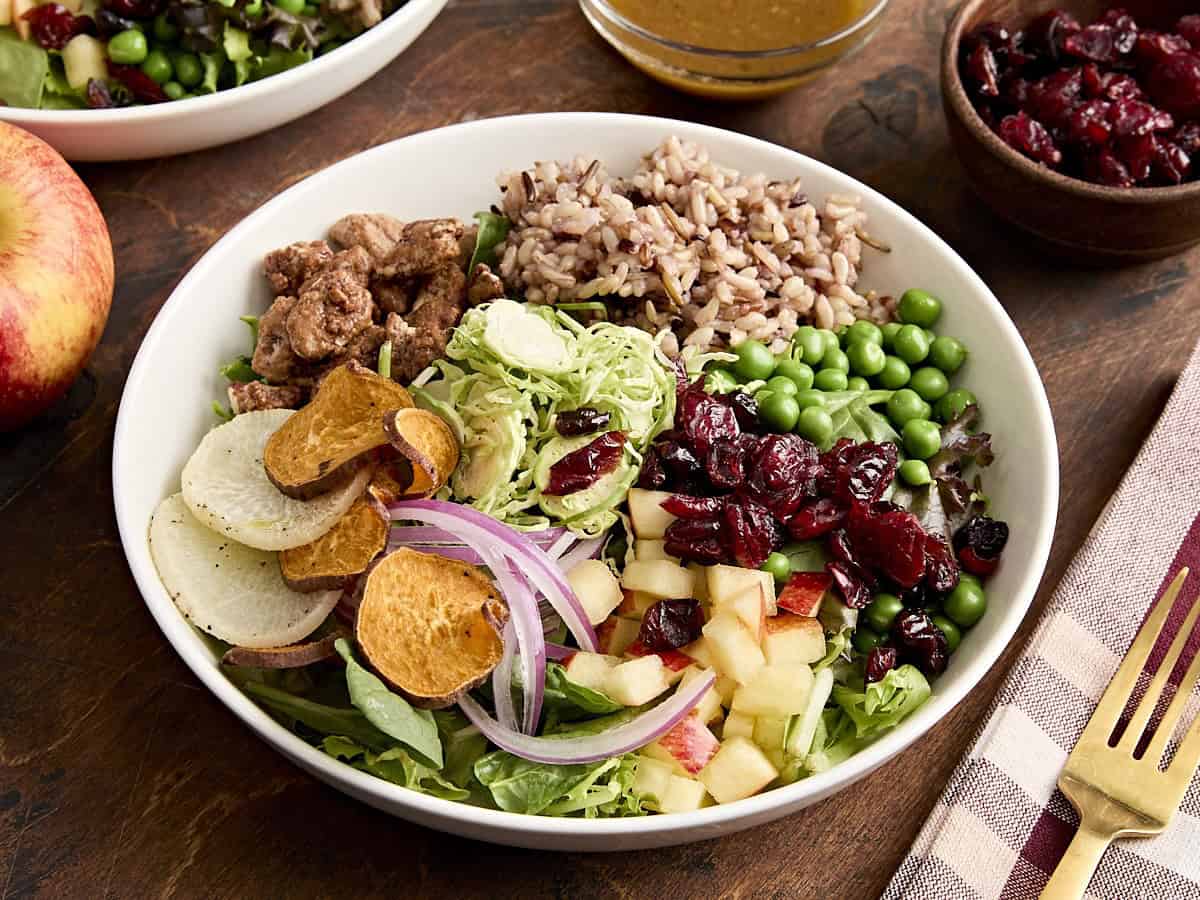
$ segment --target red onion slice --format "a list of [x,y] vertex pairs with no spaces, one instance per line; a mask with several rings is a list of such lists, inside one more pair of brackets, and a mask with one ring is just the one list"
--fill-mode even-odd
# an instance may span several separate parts
[[390,504],[388,509],[394,519],[422,521],[459,535],[466,542],[480,549],[497,548],[505,556],[518,562],[524,575],[558,612],[582,649],[595,652],[599,649],[596,636],[586,614],[557,565],[538,547],[522,535],[500,522],[470,507],[438,500],[414,500]]
[[583,561],[594,558],[600,553],[604,542],[604,538],[593,538],[579,541],[570,551],[558,558],[559,568],[565,573],[569,573],[574,566]]
[[[498,551],[483,551],[484,561],[495,577],[502,593],[509,605],[510,617],[506,632],[506,641],[511,626],[522,664],[523,706],[522,730],[527,734],[535,734],[541,713],[545,686],[546,653],[544,632],[538,603],[525,580],[508,571],[508,560],[500,556]],[[496,675],[493,681],[498,711],[502,695],[511,708],[512,658],[506,645],[505,653],[508,658],[507,671]],[[511,727],[515,728],[515,716]]]
[[504,648],[501,660],[494,670],[492,680],[494,703],[499,723],[504,727],[514,730],[518,728],[511,689],[513,665],[518,642],[515,633],[514,620],[511,616],[503,631],[503,640]]
[[[462,540],[453,533],[443,529],[426,525],[416,526],[402,526],[396,525],[391,528],[388,542],[406,545],[419,544],[446,544],[456,546],[463,546]],[[569,533],[562,526],[520,533],[534,543],[544,548],[551,547]]]
[[703,677],[694,680],[659,705],[625,724],[597,734],[571,738],[535,737],[504,728],[467,694],[460,698],[459,705],[469,720],[496,746],[519,757],[537,762],[562,765],[590,763],[622,755],[645,746],[672,728],[693,709],[715,681],[715,674],[709,670]]
[[546,654],[548,659],[558,662],[565,660],[572,656],[576,651],[572,648],[550,642],[546,642]]

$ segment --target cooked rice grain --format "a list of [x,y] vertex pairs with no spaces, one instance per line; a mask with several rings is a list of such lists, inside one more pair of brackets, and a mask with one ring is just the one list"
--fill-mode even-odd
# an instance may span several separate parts
[[664,345],[670,351],[685,345],[712,348],[729,346],[749,336],[764,341],[778,352],[802,323],[833,329],[862,318],[886,322],[895,310],[892,298],[856,293],[864,244],[885,252],[887,248],[867,235],[860,197],[843,194],[828,195],[820,212],[801,189],[800,180],[772,181],[763,174],[743,175],[712,160],[703,146],[671,136],[644,158],[630,179],[610,176],[601,161],[580,156],[568,163],[538,162],[529,170],[501,175],[502,209],[514,224],[500,252],[500,272],[509,290],[533,302],[548,303],[618,297],[625,301],[609,304],[615,318],[655,332],[670,324],[676,336]]

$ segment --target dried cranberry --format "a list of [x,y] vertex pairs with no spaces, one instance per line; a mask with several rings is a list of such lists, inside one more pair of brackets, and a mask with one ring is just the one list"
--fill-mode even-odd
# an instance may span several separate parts
[[980,557],[971,547],[965,547],[959,553],[959,561],[964,570],[974,575],[981,576],[987,576],[993,574],[998,567],[999,559],[987,559]]
[[1009,529],[1006,523],[981,515],[973,517],[955,533],[953,542],[955,549],[961,553],[962,549],[971,548],[980,558],[995,559],[1001,555],[1009,539]]
[[1200,122],[1184,122],[1170,136],[1170,140],[1191,158],[1200,155]]
[[826,569],[846,605],[854,609],[861,609],[870,603],[872,599],[872,592],[868,578],[863,570],[841,561],[833,561],[826,564]]
[[150,18],[161,12],[166,0],[104,0],[103,6],[120,16],[133,19],[141,19]]
[[772,434],[761,440],[754,458],[751,462],[752,477],[760,486],[769,490],[783,490],[797,483],[815,477],[820,468],[820,456],[815,446],[801,437],[791,434]]
[[834,558],[854,566],[860,566],[860,562],[854,552],[845,529],[839,529],[830,535],[828,542],[829,549]]
[[1192,45],[1182,36],[1175,34],[1167,34],[1150,30],[1144,30],[1139,33],[1135,46],[1133,54],[1140,67],[1149,67],[1175,53],[1187,52],[1192,49]]
[[1109,122],[1110,103],[1100,99],[1093,99],[1082,103],[1073,110],[1068,119],[1067,132],[1070,139],[1077,143],[1099,146],[1107,143],[1111,135],[1111,128]]
[[1181,119],[1191,119],[1200,118],[1200,56],[1189,53],[1175,53],[1161,60],[1151,68],[1145,79],[1146,92],[1158,106]]
[[883,680],[890,671],[896,667],[898,655],[896,649],[890,646],[877,646],[869,652],[865,666],[865,683],[869,685]]
[[1116,142],[1115,152],[1124,164],[1135,182],[1141,182],[1149,178],[1157,142],[1154,136],[1150,134],[1121,138]]
[[641,469],[639,473],[638,486],[643,489],[656,490],[665,486],[667,482],[667,476],[656,448],[651,447],[644,455]]
[[714,487],[732,489],[740,486],[745,481],[745,474],[742,449],[738,441],[718,440],[710,447],[706,460],[706,474]]
[[1174,27],[1175,31],[1194,48],[1200,48],[1200,14],[1190,14],[1182,17],[1177,21]]
[[[1118,48],[1115,33],[1113,27],[1105,24],[1093,24],[1067,37],[1064,42],[1063,47],[1066,52],[1073,56],[1098,62],[1114,63],[1121,52]],[[1132,48],[1133,44],[1131,40],[1128,47]]]
[[702,497],[686,495],[676,493],[662,501],[661,506],[664,510],[681,519],[699,520],[704,519],[716,519],[727,502],[724,497]]
[[801,506],[787,522],[788,531],[795,540],[801,541],[815,539],[841,527],[846,520],[849,508],[835,499],[826,497],[810,501]]
[[1070,113],[1078,101],[1083,89],[1082,69],[1078,66],[1054,72],[1031,84],[1028,93],[1028,112],[1039,122],[1047,126],[1058,127],[1064,126]]
[[665,599],[657,602],[647,609],[643,616],[638,635],[639,642],[652,652],[662,652],[682,647],[698,639],[705,621],[703,611],[698,601],[691,599]]
[[1112,104],[1109,116],[1114,134],[1119,137],[1126,137],[1134,135],[1144,135],[1173,128],[1174,122],[1171,115],[1145,102],[1132,99],[1125,99]]
[[739,425],[744,430],[754,429],[758,424],[758,409],[757,402],[752,395],[742,391],[737,391],[724,395],[725,400],[732,409]]
[[1156,181],[1166,185],[1178,185],[1187,177],[1191,167],[1191,158],[1183,149],[1176,144],[1163,140],[1155,140],[1154,151],[1152,162],[1152,172]]
[[680,442],[674,441],[667,441],[658,445],[658,455],[663,466],[671,478],[682,483],[691,482],[702,474],[703,468],[697,456],[690,447]]
[[1001,120],[999,127],[999,136],[1010,146],[1034,160],[1053,168],[1062,162],[1062,153],[1055,145],[1052,138],[1042,125],[1022,111]]
[[1113,40],[1115,48],[1119,54],[1124,55],[1129,53],[1134,48],[1140,28],[1131,14],[1123,8],[1111,8],[1102,14],[1099,21],[1104,24],[1111,26],[1113,30]]
[[991,49],[986,43],[980,43],[969,53],[965,67],[966,75],[973,84],[977,93],[984,96],[993,97],[999,96],[999,89],[997,81],[998,73],[996,61]]
[[836,470],[834,494],[842,500],[870,503],[878,499],[894,479],[899,460],[897,446],[892,443],[865,442],[856,446],[852,456]]
[[125,86],[137,100],[143,103],[153,103],[164,102],[168,99],[161,86],[142,71],[138,66],[117,64],[108,62],[108,74]]
[[[1017,108],[1024,106],[1028,101],[1028,94],[1031,82],[1025,78],[1015,75],[1010,75],[1001,80],[1001,96],[1005,102]],[[989,122],[989,127],[994,129],[998,121]]]
[[718,439],[734,439],[741,433],[737,417],[732,407],[704,392],[702,379],[698,379],[680,395],[676,418],[676,423],[696,449],[703,453]]
[[555,428],[560,435],[567,436],[578,436],[594,433],[607,427],[611,419],[611,414],[589,407],[584,407],[558,413],[555,422]]
[[552,496],[568,495],[592,486],[603,476],[614,470],[622,458],[627,438],[623,432],[612,431],[604,433],[587,444],[565,455],[550,467],[549,482],[542,493]]
[[1061,54],[1063,41],[1071,35],[1081,30],[1081,24],[1069,13],[1060,9],[1052,9],[1032,21],[1025,29],[1025,46],[1032,52],[1045,57],[1057,62]]
[[[83,17],[76,17],[63,5],[56,3],[38,5],[25,12],[22,18],[29,22],[33,38],[44,49],[61,50],[71,38],[84,32],[87,27]],[[87,17],[86,22],[91,24],[91,19]]]
[[741,567],[758,569],[770,554],[783,545],[783,530],[768,509],[752,502],[741,500],[727,504],[722,514],[725,530],[723,535],[731,556]]
[[878,515],[852,515],[850,519],[851,539],[870,565],[881,571],[899,585],[906,588],[915,585],[925,575],[925,542],[927,536],[915,516],[908,512],[897,510]]
[[95,24],[99,35],[106,38],[126,30],[134,29],[138,24],[134,20],[122,17],[108,9],[100,8],[95,15]]
[[941,538],[927,534],[924,548],[925,554],[925,582],[931,590],[941,593],[949,592],[957,586],[959,578],[959,566],[951,549]]
[[972,47],[982,44],[996,50],[1008,51],[1015,46],[1014,37],[1006,25],[997,21],[990,21],[982,24],[973,29],[964,39],[965,46]]
[[905,658],[910,660],[927,675],[937,675],[945,670],[948,660],[948,645],[944,634],[936,627],[927,613],[922,610],[904,609],[897,616],[893,623],[891,634],[894,642]]
[[1086,157],[1084,163],[1085,174],[1089,180],[1102,184],[1114,187],[1133,187],[1134,181],[1125,165],[1109,149],[1105,148]]

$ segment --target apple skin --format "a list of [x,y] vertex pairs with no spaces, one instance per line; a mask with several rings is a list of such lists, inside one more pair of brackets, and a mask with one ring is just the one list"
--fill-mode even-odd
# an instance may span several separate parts
[[103,216],[90,192],[63,158],[45,142],[19,128],[0,121],[0,432],[18,429],[63,396],[84,367],[100,339],[111,307],[114,282],[114,267],[110,237]]

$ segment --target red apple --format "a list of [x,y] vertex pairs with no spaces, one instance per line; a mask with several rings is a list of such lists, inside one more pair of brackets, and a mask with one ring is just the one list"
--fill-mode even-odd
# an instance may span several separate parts
[[99,340],[110,310],[114,281],[114,266],[108,229],[92,195],[63,158],[42,140],[12,125],[0,122],[0,432],[20,427],[64,395],[87,362]]
[[679,650],[653,651],[647,647],[638,639],[628,646],[625,651],[627,656],[639,657],[654,654],[659,656],[665,667],[673,672],[681,672],[696,661],[692,658]]
[[695,714],[689,714],[671,729],[660,737],[657,742],[658,746],[668,754],[690,775],[694,775],[702,770],[719,750],[720,744],[714,735]]
[[817,616],[822,599],[833,583],[831,576],[825,572],[796,572],[791,575],[785,587],[776,600],[779,608],[800,616],[813,617]]

